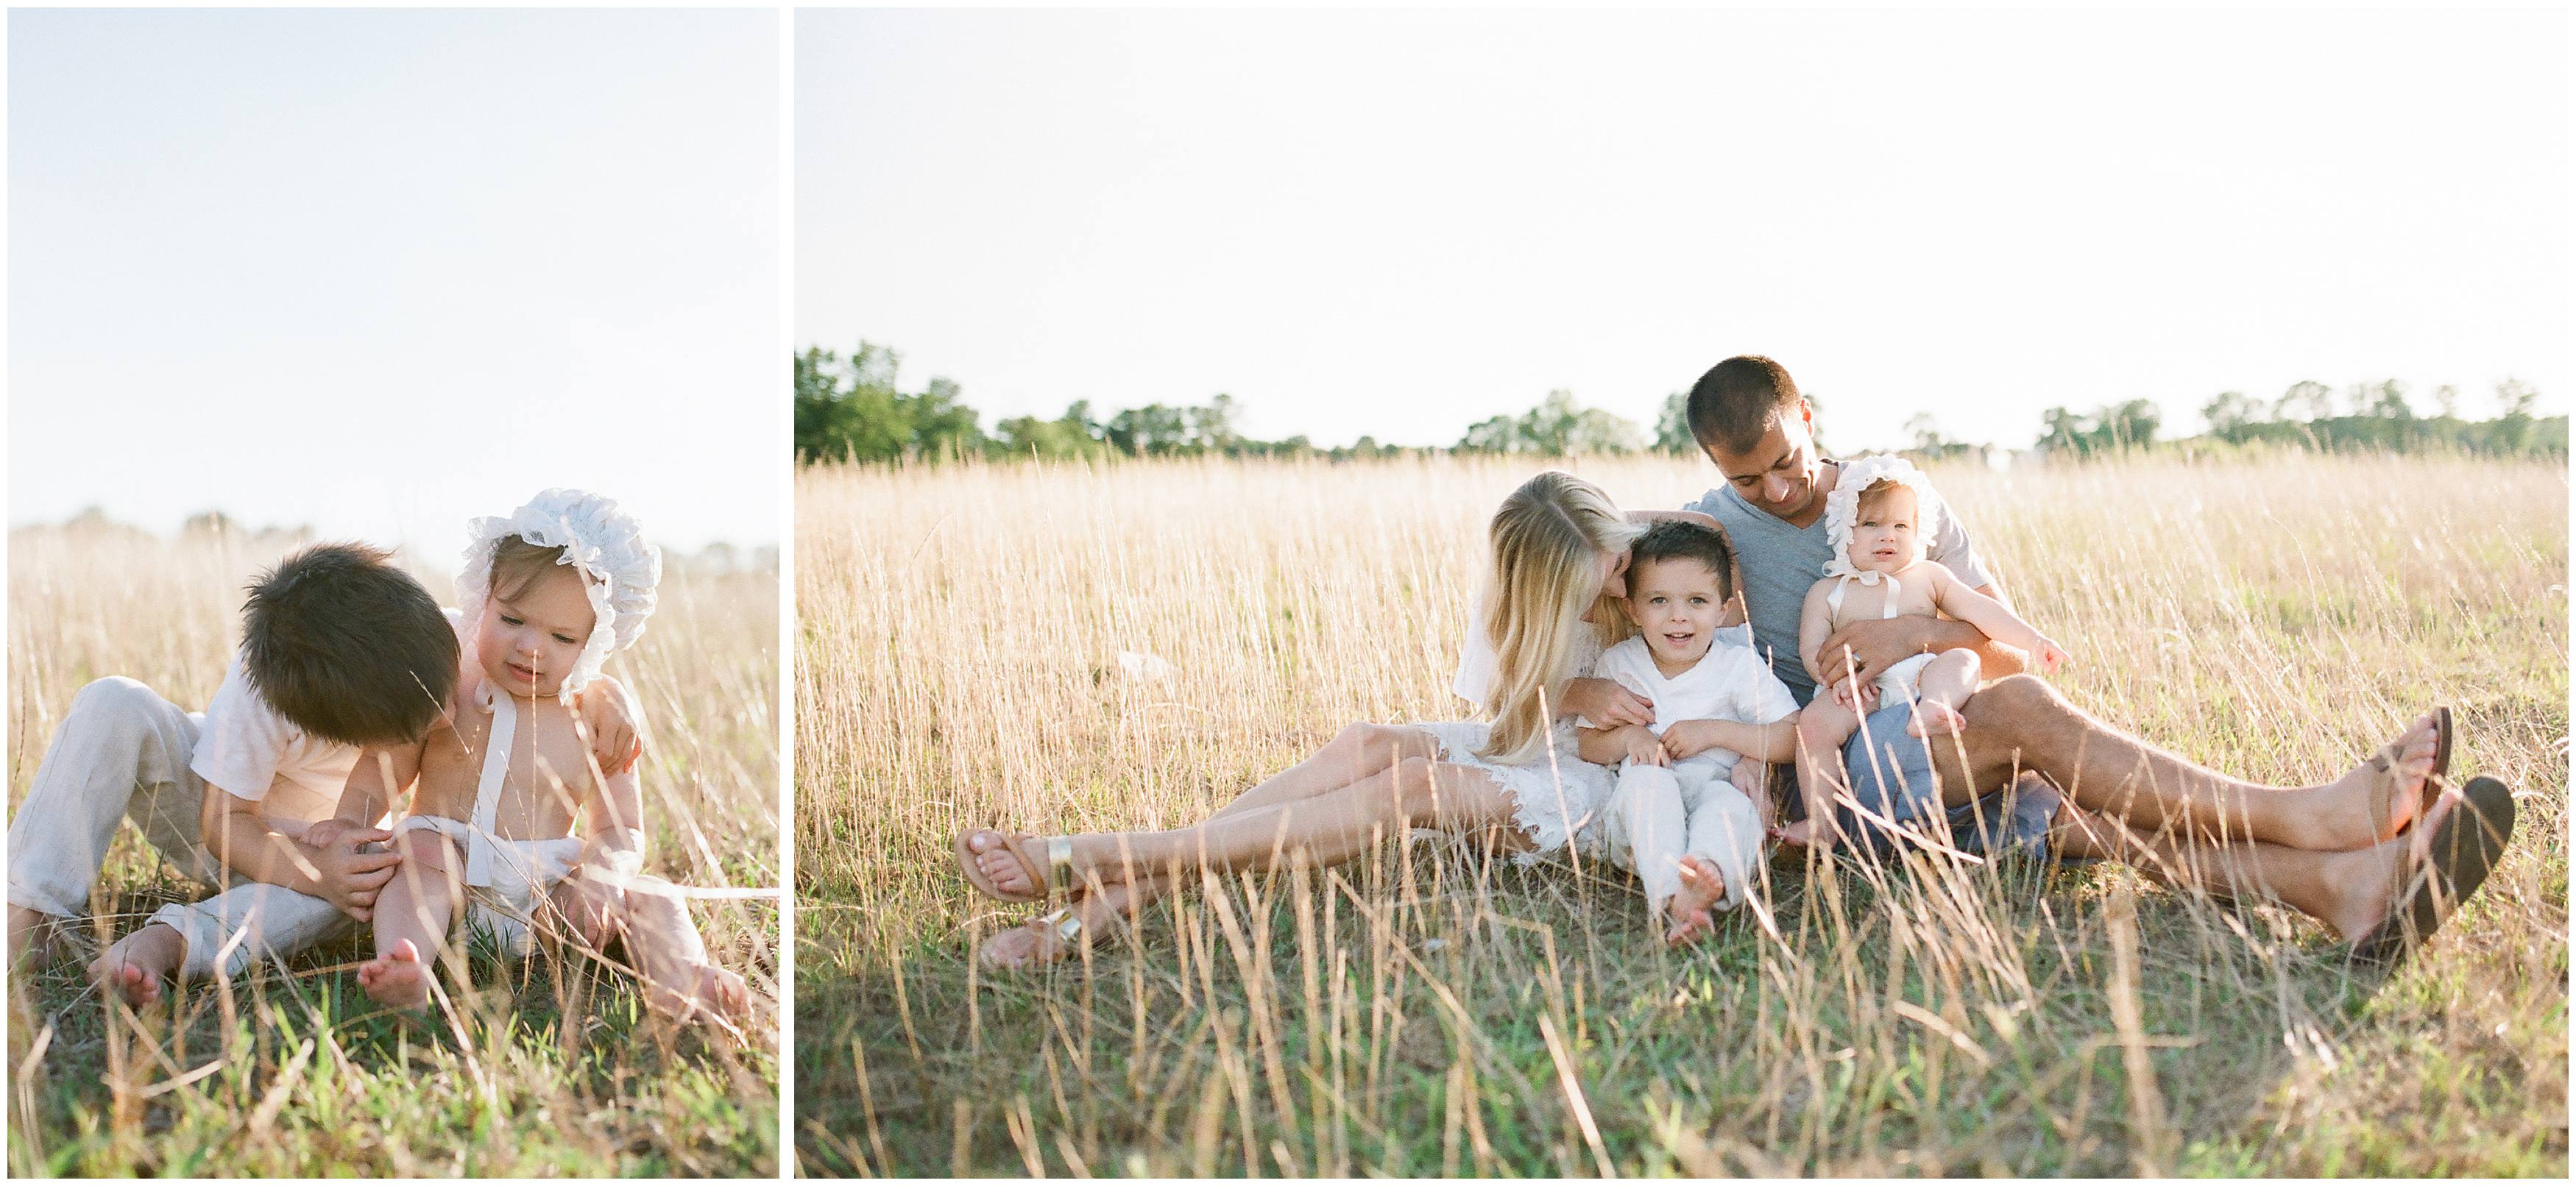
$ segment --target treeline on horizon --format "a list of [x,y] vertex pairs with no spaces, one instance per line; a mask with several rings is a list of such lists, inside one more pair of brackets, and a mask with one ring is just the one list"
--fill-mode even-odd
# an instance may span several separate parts
[[[1552,390],[1527,412],[1478,421],[1448,448],[1384,445],[1365,435],[1349,446],[1318,447],[1302,434],[1273,442],[1246,437],[1236,429],[1237,401],[1222,393],[1202,405],[1150,404],[1103,413],[1077,400],[1059,417],[1011,416],[987,432],[952,380],[933,377],[916,393],[899,390],[900,354],[864,340],[848,355],[814,346],[795,356],[794,445],[797,461],[1073,460],[1112,457],[1206,456],[1352,459],[1444,453],[1556,455],[1646,453],[1697,455],[1683,415],[1686,393],[1668,394],[1651,432],[1609,411],[1578,406],[1568,391]],[[2330,451],[2443,452],[2564,459],[2570,441],[2567,416],[2533,417],[2538,391],[2512,378],[2496,386],[2497,418],[2475,422],[2459,417],[2457,388],[2444,385],[2428,394],[2433,415],[2419,415],[2400,380],[2350,384],[2341,394],[2323,383],[2302,380],[2271,401],[2225,391],[2201,407],[2209,432],[2191,438],[2159,438],[2160,412],[2153,402],[2139,398],[2079,413],[2063,406],[2047,409],[2030,450],[2044,456],[2077,458],[2212,446]],[[1903,426],[1911,441],[1895,450],[1932,460],[1987,454],[1988,447],[1947,438],[1927,411]]]

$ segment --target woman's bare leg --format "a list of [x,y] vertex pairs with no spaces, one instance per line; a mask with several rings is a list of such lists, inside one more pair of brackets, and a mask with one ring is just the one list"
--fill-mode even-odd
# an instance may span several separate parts
[[[1385,770],[1407,756],[1436,757],[1441,748],[1428,732],[1412,727],[1353,724],[1305,760],[1245,791],[1212,815],[1211,821],[1341,790]],[[1131,917],[1171,890],[1170,882],[1156,872],[1137,870],[1131,878],[1084,893],[1069,907],[1087,928]],[[986,940],[981,952],[989,964],[1013,966],[1054,957],[1055,933],[1034,925],[999,932]],[[1029,886],[1018,862],[999,849],[998,835],[981,834],[968,838],[987,876],[1009,889]]]
[[2228,777],[2108,727],[2078,709],[2041,679],[2015,675],[1988,686],[1965,703],[1966,729],[1953,735],[1932,731],[1930,747],[1947,804],[1967,803],[1983,788],[1999,787],[2018,769],[2042,772],[2087,812],[2116,819],[2142,835],[2186,831],[2214,841],[2257,842],[2319,852],[2365,850],[2393,836],[2413,819],[2434,748],[2436,732],[2430,715],[2417,719],[2398,739],[2400,759],[2386,771],[2368,761],[2334,782],[2308,787],[2275,787]]
[[1400,828],[1422,826],[1459,834],[1513,822],[1515,799],[1485,775],[1471,768],[1410,755],[1388,768],[1337,791],[1230,813],[1188,829],[1069,836],[1074,876],[1119,884],[1151,872],[1251,871],[1339,865]]

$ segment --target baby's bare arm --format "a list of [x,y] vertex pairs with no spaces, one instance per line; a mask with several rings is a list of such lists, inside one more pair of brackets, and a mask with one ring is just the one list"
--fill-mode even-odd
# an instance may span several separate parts
[[619,774],[594,779],[592,791],[583,803],[581,829],[584,840],[582,865],[632,874],[640,869],[645,852],[639,780],[632,769]]
[[1934,574],[1931,591],[1941,612],[1975,627],[1989,639],[2028,652],[2038,650],[2044,637],[1998,599],[1969,587],[1945,566],[1926,563],[1925,568]]

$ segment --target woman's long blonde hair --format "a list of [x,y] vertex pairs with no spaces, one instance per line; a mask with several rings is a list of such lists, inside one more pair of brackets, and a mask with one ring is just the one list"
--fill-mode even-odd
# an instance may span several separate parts
[[1496,714],[1483,756],[1510,765],[1534,760],[1545,746],[1568,678],[1577,630],[1598,629],[1606,646],[1619,632],[1619,623],[1596,627],[1583,619],[1600,598],[1602,556],[1625,553],[1642,528],[1630,521],[1598,486],[1562,471],[1548,471],[1531,478],[1504,501],[1489,527],[1494,567],[1489,586],[1486,624],[1496,657],[1496,681],[1488,705]]

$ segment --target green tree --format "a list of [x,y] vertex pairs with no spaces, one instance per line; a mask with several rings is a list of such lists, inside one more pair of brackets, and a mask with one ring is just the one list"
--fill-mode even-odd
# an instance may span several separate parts
[[1658,414],[1655,430],[1654,452],[1685,456],[1696,455],[1700,450],[1687,423],[1687,392],[1675,392],[1668,395]]

